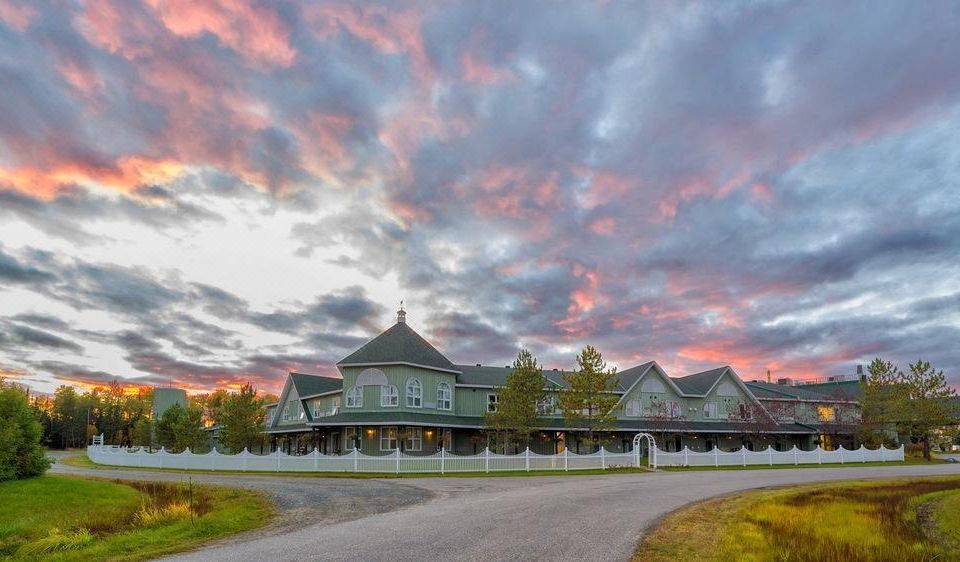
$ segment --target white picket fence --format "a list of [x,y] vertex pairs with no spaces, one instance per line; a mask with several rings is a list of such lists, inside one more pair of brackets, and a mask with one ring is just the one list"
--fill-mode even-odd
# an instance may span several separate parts
[[654,466],[726,466],[822,464],[834,463],[839,464],[873,462],[904,461],[904,449],[903,445],[896,449],[888,449],[881,445],[878,449],[872,450],[862,446],[852,450],[841,447],[831,451],[820,448],[808,451],[799,449],[795,446],[789,451],[777,451],[770,447],[762,451],[751,451],[745,448],[735,451],[726,452],[715,449],[709,452],[701,452],[693,451],[686,447],[681,452],[671,452],[656,450]]
[[[325,455],[316,450],[306,455],[293,456],[279,451],[266,455],[257,455],[245,450],[238,454],[226,455],[215,451],[205,454],[195,454],[187,450],[181,453],[170,453],[163,450],[149,452],[142,448],[122,448],[96,444],[87,448],[89,460],[99,464],[149,468],[168,468],[197,470],[333,472],[382,473],[440,473],[555,470],[562,471],[637,466],[644,462],[637,452],[615,453],[603,449],[591,454],[577,454],[566,451],[560,454],[542,455],[527,450],[517,455],[492,454],[488,449],[477,455],[457,455],[442,451],[429,455],[409,455],[396,451],[384,456],[370,456],[356,451],[343,455]],[[898,449],[867,449],[826,451],[820,448],[810,451],[795,449],[780,452],[769,448],[764,451],[750,451],[745,448],[734,452],[695,452],[686,448],[679,452],[668,452],[657,449],[650,461],[650,466],[727,466],[846,463],[878,461],[903,461],[905,452],[902,446]]]

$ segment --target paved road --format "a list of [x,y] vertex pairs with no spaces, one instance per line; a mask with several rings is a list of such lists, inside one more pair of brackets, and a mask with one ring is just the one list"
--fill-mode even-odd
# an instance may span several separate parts
[[[401,481],[404,488],[417,487],[434,498],[424,503],[411,502],[395,510],[337,522],[324,521],[285,529],[282,534],[255,535],[251,540],[240,539],[180,556],[177,560],[391,560],[624,560],[630,557],[644,530],[660,517],[688,503],[739,490],[798,483],[857,478],[932,475],[960,475],[960,465],[857,467],[700,472],[670,472],[584,476],[410,479]],[[283,484],[283,489],[307,495],[337,484],[358,491],[368,487],[374,494],[363,493],[362,503],[379,501],[374,496],[381,490],[392,490],[398,481],[319,479],[243,476],[241,482],[253,477]],[[115,471],[128,478],[144,478],[144,472]]]

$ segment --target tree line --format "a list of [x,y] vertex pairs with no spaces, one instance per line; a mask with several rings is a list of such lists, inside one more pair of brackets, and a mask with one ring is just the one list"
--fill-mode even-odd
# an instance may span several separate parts
[[163,447],[171,451],[181,451],[187,448],[203,450],[209,447],[211,440],[206,427],[218,425],[218,442],[225,450],[238,451],[261,443],[266,403],[277,400],[275,396],[260,393],[249,383],[235,392],[219,389],[211,393],[189,396],[185,405],[175,404],[156,417],[152,411],[153,389],[147,388],[128,390],[115,381],[105,386],[82,392],[65,385],[58,387],[52,396],[36,395],[28,400],[41,427],[41,443],[52,448],[84,447],[94,435],[104,434],[105,444],[126,446]]

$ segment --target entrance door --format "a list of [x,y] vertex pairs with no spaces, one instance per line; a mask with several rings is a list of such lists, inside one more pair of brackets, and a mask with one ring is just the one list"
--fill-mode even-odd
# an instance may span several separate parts
[[330,438],[327,443],[328,445],[328,451],[326,451],[326,454],[339,454],[341,449],[340,432],[332,432]]

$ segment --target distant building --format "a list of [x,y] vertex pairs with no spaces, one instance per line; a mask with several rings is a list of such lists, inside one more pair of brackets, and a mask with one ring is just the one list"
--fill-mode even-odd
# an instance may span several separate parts
[[152,415],[154,420],[159,419],[167,410],[175,404],[179,404],[182,408],[186,408],[186,392],[182,389],[164,387],[164,388],[153,388]]

